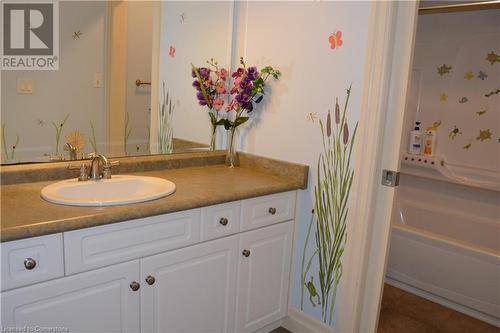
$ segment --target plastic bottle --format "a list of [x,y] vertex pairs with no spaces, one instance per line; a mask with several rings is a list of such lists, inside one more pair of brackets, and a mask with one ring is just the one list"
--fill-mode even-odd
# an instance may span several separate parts
[[420,129],[420,122],[416,120],[414,130],[413,129],[410,133],[409,148],[408,153],[411,154],[416,155],[420,155],[421,153],[422,141],[422,133]]
[[436,135],[437,133],[435,129],[427,129],[424,140],[424,150],[423,155],[429,157],[430,157],[434,156],[436,143]]

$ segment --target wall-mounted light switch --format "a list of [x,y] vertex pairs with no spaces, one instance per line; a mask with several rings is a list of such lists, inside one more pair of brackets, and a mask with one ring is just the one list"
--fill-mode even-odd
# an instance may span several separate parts
[[34,80],[31,78],[18,78],[17,81],[17,93],[20,94],[33,94],[34,90]]
[[93,83],[94,88],[98,88],[102,87],[102,73],[98,73],[100,72],[94,74],[94,85]]

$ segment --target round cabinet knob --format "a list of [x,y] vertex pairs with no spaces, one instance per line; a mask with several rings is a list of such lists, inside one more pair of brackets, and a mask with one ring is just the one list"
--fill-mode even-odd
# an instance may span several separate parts
[[155,282],[155,278],[153,276],[149,275],[150,276],[147,276],[145,280],[148,284],[149,285],[153,285]]
[[276,208],[272,207],[270,207],[268,211],[271,215],[275,215],[276,213]]
[[228,223],[228,219],[224,217],[220,218],[219,222],[221,225],[226,226]]
[[242,255],[246,257],[249,257],[250,255],[250,251],[246,249],[242,251]]
[[30,258],[26,258],[24,261],[24,265],[27,270],[31,270],[35,268],[36,264],[36,261],[34,259]]
[[130,284],[130,288],[134,291],[135,291],[139,290],[140,286],[140,284],[138,282],[134,281]]

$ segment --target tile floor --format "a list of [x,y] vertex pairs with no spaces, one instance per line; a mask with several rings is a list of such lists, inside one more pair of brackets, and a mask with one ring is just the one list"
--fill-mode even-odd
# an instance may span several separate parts
[[378,329],[377,333],[465,333],[500,333],[500,329],[476,319],[397,288],[386,284],[384,290]]
[[[500,329],[471,317],[397,288],[386,284],[384,290],[378,329],[377,333],[500,333]],[[292,333],[281,327],[269,333]],[[306,332],[293,332],[296,333],[308,333]]]

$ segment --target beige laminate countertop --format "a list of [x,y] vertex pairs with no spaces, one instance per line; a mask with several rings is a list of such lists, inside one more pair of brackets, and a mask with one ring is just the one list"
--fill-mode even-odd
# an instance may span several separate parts
[[1,185],[1,241],[3,242],[107,224],[211,205],[269,194],[299,189],[305,185],[293,178],[277,175],[249,167],[230,168],[219,164],[206,166],[131,173],[131,174],[158,177],[167,179],[176,183],[176,192],[170,196],[147,202],[120,206],[100,207],[86,207],[66,206],[49,203],[40,197],[41,188],[55,181]]

